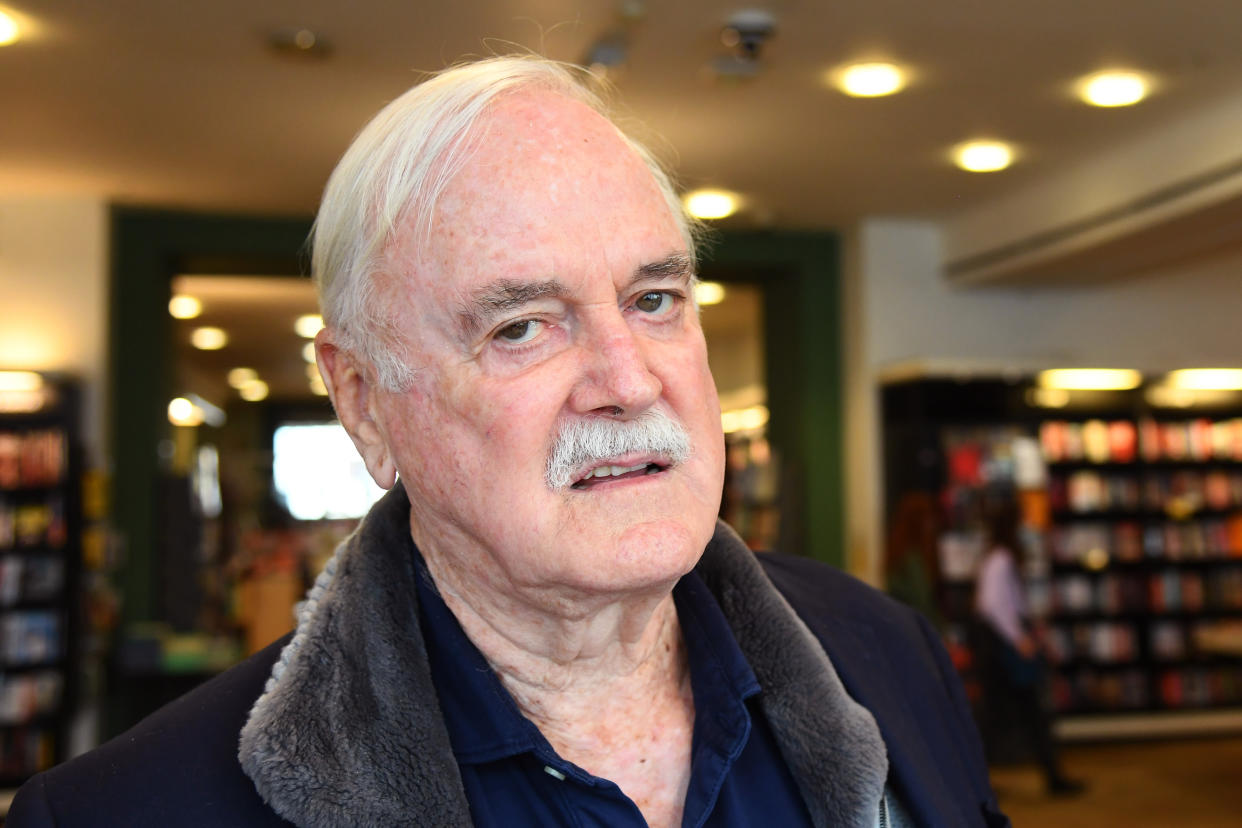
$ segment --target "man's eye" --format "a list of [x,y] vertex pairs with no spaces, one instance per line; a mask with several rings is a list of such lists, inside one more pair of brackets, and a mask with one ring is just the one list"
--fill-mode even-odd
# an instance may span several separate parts
[[496,334],[497,338],[511,344],[520,344],[532,340],[539,330],[540,324],[537,320],[522,320],[510,324],[498,330]]
[[635,303],[635,307],[639,310],[645,313],[653,314],[665,312],[671,308],[673,300],[673,296],[665,292],[653,291],[641,295]]

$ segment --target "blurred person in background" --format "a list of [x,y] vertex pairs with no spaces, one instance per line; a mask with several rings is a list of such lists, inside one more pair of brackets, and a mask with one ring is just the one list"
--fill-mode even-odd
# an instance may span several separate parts
[[1000,495],[984,505],[987,534],[986,551],[978,570],[975,596],[977,665],[983,693],[981,723],[987,742],[999,752],[1004,749],[998,743],[1012,735],[1036,759],[1043,773],[1047,792],[1058,797],[1082,793],[1083,783],[1066,777],[1061,768],[1053,731],[1053,719],[1048,698],[1046,660],[1043,646],[1030,613],[1018,558],[1023,548],[1019,537],[1020,511],[1014,498]]

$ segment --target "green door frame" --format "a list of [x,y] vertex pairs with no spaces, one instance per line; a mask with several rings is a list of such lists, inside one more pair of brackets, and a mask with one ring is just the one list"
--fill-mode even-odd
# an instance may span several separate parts
[[736,279],[758,284],[764,289],[765,369],[770,417],[768,436],[782,463],[783,508],[780,548],[785,551],[806,555],[845,569],[842,425],[843,408],[841,370],[839,244],[836,234],[820,232],[765,231],[721,233],[708,248],[701,269],[705,278]]
[[306,218],[225,216],[118,207],[111,212],[111,275],[109,321],[109,412],[113,497],[112,519],[122,539],[123,555],[117,583],[124,596],[122,619],[127,623],[154,619],[157,605],[155,551],[157,487],[159,473],[158,436],[167,434],[166,404],[171,395],[171,320],[167,311],[172,278],[179,273],[254,274],[287,275],[308,272],[300,260],[311,222]]

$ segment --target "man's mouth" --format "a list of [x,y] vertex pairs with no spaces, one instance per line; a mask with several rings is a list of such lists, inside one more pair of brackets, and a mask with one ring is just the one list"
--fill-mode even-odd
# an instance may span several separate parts
[[629,466],[604,465],[592,469],[582,478],[571,484],[570,489],[581,490],[589,488],[600,483],[655,474],[666,470],[668,466],[655,462],[650,462]]

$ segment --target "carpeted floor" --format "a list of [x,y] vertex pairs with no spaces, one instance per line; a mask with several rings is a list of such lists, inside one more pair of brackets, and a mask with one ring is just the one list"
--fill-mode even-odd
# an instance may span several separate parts
[[1045,796],[1041,776],[1033,766],[993,767],[992,780],[1002,807],[1017,828],[1109,828],[1113,826],[1140,828],[1147,826],[1201,828],[1237,828],[1242,825],[1242,737],[1186,741],[1144,742],[1065,747],[1061,753],[1068,775],[1086,782],[1089,789],[1079,797],[1060,799]]

